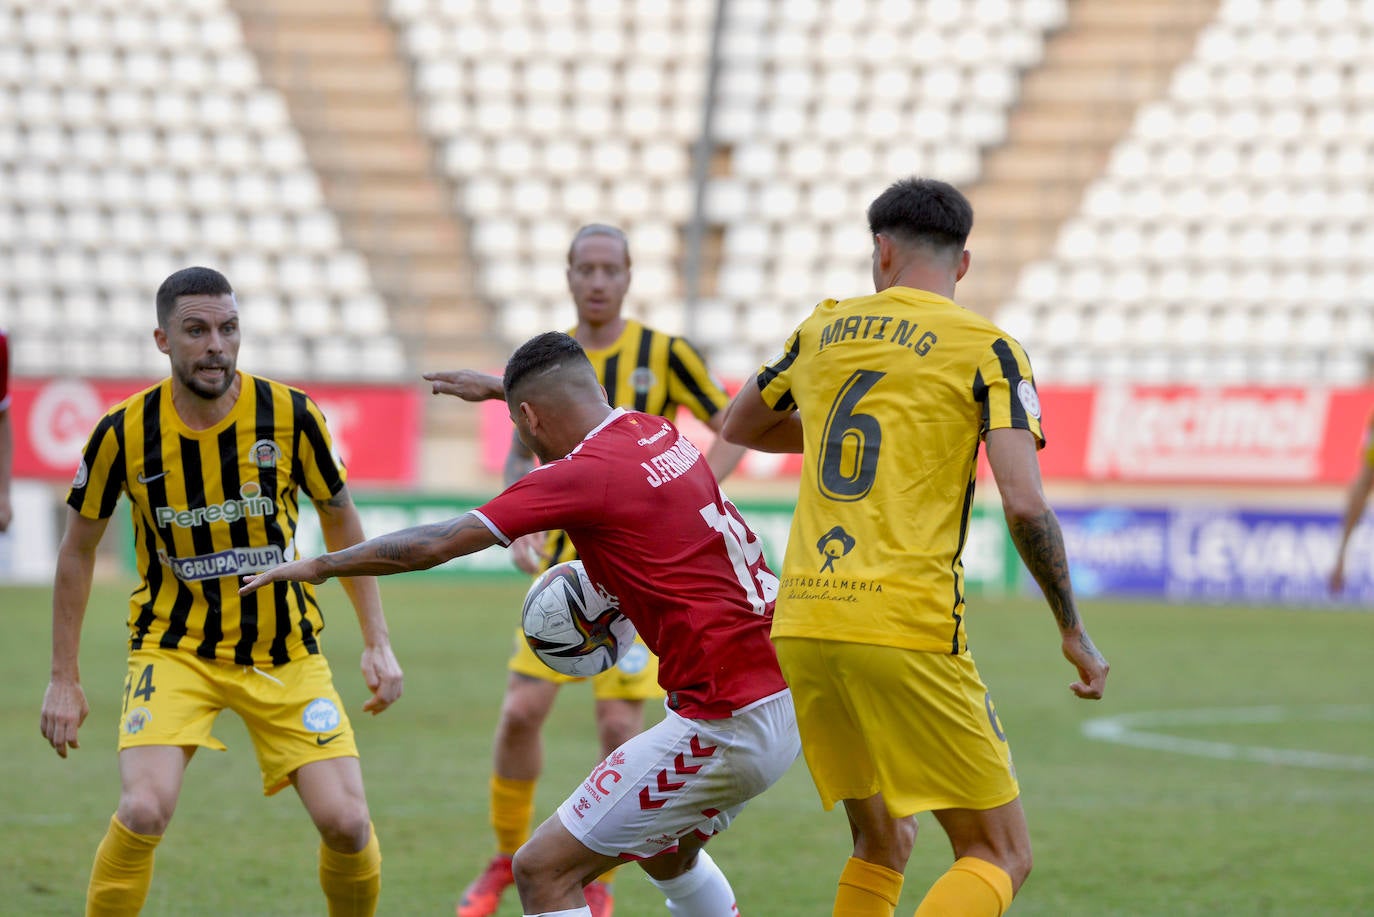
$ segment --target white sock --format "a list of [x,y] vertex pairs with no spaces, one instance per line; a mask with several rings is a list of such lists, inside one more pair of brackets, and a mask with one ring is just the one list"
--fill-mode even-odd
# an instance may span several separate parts
[[659,880],[649,877],[652,884],[664,894],[669,913],[675,917],[735,917],[739,914],[734,893],[724,874],[704,849],[698,852],[695,865],[678,877],[666,880]]
[[523,916],[525,917],[592,917],[589,906],[584,905],[582,907],[549,912],[541,912],[537,914],[529,914]]

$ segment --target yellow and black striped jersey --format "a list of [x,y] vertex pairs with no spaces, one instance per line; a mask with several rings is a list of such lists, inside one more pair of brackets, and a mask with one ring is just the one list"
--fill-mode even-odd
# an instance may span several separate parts
[[298,556],[294,540],[299,514],[298,491],[319,502],[341,491],[347,474],[335,457],[323,415],[306,393],[277,382],[240,372],[240,395],[229,415],[211,428],[195,431],[182,422],[173,405],[170,379],[134,395],[110,409],[97,424],[86,445],[67,503],[88,519],[110,518],[122,491],[130,497],[136,561],[143,582],[130,597],[130,648],[185,649],[204,657],[246,665],[275,665],[319,651],[317,637],[324,624],[311,584],[287,583],[242,598],[237,594],[240,574],[265,570]]
[[764,402],[777,411],[799,410],[805,433],[802,480],[784,562],[772,633],[776,636],[805,637],[951,653],[965,652],[963,549],[968,530],[980,441],[990,429],[1026,428],[1043,444],[1039,404],[1028,359],[1019,344],[989,321],[934,293],[894,286],[871,296],[820,303],[787,340],[784,353],[761,368],[757,380]]
[[[597,350],[587,349],[586,353],[607,393],[611,405],[673,419],[681,405],[704,423],[728,405],[729,397],[724,388],[711,374],[699,352],[684,338],[660,332],[634,320],[627,320],[624,329],[612,346]],[[545,554],[552,558],[544,567],[576,558],[576,551],[563,531],[553,531],[545,545]],[[567,332],[575,337],[575,328]]]

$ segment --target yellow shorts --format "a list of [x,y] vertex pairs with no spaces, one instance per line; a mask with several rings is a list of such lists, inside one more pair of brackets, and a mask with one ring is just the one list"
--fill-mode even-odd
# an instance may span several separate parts
[[219,712],[229,708],[242,718],[254,743],[266,796],[287,787],[290,775],[305,763],[358,754],[351,725],[335,687],[327,660],[317,653],[282,665],[257,668],[206,659],[189,652],[173,650],[138,650],[130,653],[124,688],[118,748],[155,745],[200,746],[222,751],[227,747],[210,733]]
[[595,699],[600,700],[645,700],[664,696],[657,682],[658,660],[637,635],[634,646],[628,649],[615,666],[591,678],[568,676],[551,669],[540,660],[529,647],[521,630],[516,628],[514,653],[508,663],[508,669],[519,674],[561,685],[591,680]]
[[1009,747],[989,695],[970,656],[915,651],[875,645],[781,637],[774,640],[781,668],[793,694],[804,755],[825,809],[844,799],[865,799],[881,791],[891,816],[900,818],[920,812],[954,808],[985,810],[1010,802],[1020,794]]

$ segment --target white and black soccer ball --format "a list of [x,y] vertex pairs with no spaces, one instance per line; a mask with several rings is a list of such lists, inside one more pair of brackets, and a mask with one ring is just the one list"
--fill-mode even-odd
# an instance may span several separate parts
[[581,561],[575,560],[554,565],[538,577],[527,592],[522,611],[522,626],[527,643],[544,664],[565,675],[585,677],[595,675],[612,667],[635,641],[636,632],[632,623],[619,609],[617,600],[595,586],[588,577]]

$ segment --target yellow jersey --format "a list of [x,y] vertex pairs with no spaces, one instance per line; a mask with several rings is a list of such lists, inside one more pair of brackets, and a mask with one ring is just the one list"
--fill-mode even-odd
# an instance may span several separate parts
[[782,570],[772,635],[864,643],[957,654],[965,651],[963,549],[968,530],[980,442],[991,428],[1027,428],[1043,446],[1039,405],[1029,362],[1020,345],[989,321],[935,293],[895,286],[874,295],[820,303],[787,340],[784,353],[762,367],[756,380],[765,403],[776,411],[799,410],[806,438],[799,495]]
[[302,390],[240,372],[240,395],[228,415],[211,428],[195,431],[182,422],[173,405],[170,378],[128,398],[105,413],[88,440],[67,503],[88,519],[110,518],[122,491],[130,498],[137,568],[143,581],[130,597],[130,649],[182,649],[209,658],[246,665],[274,665],[319,652],[317,636],[325,625],[311,584],[278,582],[271,589],[239,598],[239,576],[265,570],[298,556],[294,540],[299,514],[298,491],[324,501],[344,487],[346,472],[335,458],[322,412]]

